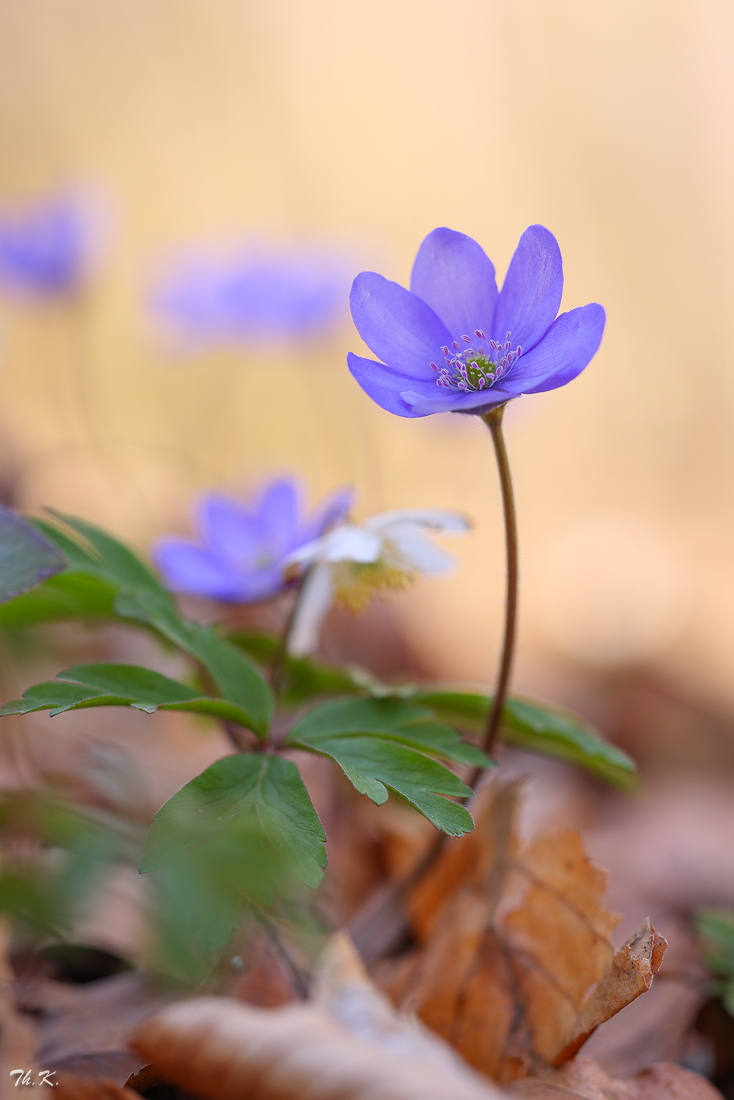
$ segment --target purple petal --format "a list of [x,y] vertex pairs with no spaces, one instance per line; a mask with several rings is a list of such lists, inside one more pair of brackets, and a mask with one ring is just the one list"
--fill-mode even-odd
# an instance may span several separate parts
[[353,507],[354,492],[350,487],[345,487],[336,491],[325,500],[310,519],[303,527],[298,539],[298,544],[303,545],[321,536],[328,529],[335,524],[344,521]]
[[184,540],[165,539],[158,542],[153,551],[153,557],[168,586],[174,590],[218,599],[235,599],[239,581],[237,573],[211,551]]
[[265,488],[260,500],[256,520],[260,542],[265,545],[274,557],[281,557],[294,548],[297,537],[300,497],[299,490],[294,480],[284,478],[273,482]]
[[249,603],[267,599],[286,587],[282,571],[277,565],[270,566],[244,574],[235,569],[211,551],[184,540],[163,539],[153,549],[153,557],[168,586],[172,590],[230,602]]
[[520,345],[526,353],[540,340],[555,319],[561,302],[563,286],[562,260],[559,247],[553,235],[541,225],[533,225],[524,232],[512,259],[501,291],[498,298],[492,329],[492,337],[497,340],[504,340],[506,332],[510,330],[513,349]]
[[428,235],[420,246],[413,266],[411,278],[411,291],[427,303],[444,323],[456,340],[466,333],[474,339],[475,330],[479,329],[490,335],[497,294],[494,266],[480,246],[467,235],[440,227]]
[[198,517],[198,526],[204,543],[208,544],[214,554],[231,563],[233,567],[246,570],[255,568],[259,555],[261,538],[255,519],[246,508],[227,497],[217,494],[210,494],[202,498],[197,509]]
[[356,326],[362,338],[371,350],[394,370],[416,379],[431,377],[430,363],[441,358],[440,346],[451,343],[452,336],[433,310],[417,295],[375,273],[363,271],[354,281],[350,298],[351,311]]
[[494,406],[505,402],[516,395],[495,387],[484,391],[463,393],[459,391],[440,389],[432,379],[427,382],[407,378],[374,361],[349,353],[348,364],[351,373],[369,396],[381,407],[397,415],[412,418],[425,416],[437,412],[470,412],[478,414]]
[[417,391],[420,398],[427,397],[438,391],[434,377],[427,380],[419,380],[399,373],[375,361],[349,353],[347,359],[349,370],[362,388],[378,405],[390,412],[403,417],[416,417],[424,414],[415,411],[414,406],[403,400],[401,393],[407,391]]
[[412,416],[425,416],[433,413],[446,412],[469,413],[476,415],[481,415],[493,407],[505,403],[517,395],[495,387],[487,390],[463,393],[455,391],[441,393],[437,396],[422,397],[412,405]]
[[514,394],[543,392],[564,385],[573,379],[584,369],[598,349],[604,329],[605,313],[600,305],[593,303],[563,314],[557,319],[543,338],[527,355],[523,354],[503,383],[503,387]]

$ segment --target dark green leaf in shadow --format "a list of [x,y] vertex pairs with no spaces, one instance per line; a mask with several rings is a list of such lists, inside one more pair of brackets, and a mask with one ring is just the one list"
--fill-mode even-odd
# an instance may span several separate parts
[[66,559],[56,546],[50,541],[31,523],[4,506],[0,505],[0,603],[4,603],[31,589],[49,577],[58,573],[66,567]]
[[0,607],[0,626],[11,629],[37,625],[45,622],[79,620],[110,619],[114,617],[115,588],[110,584],[94,576],[66,571],[46,580],[37,587],[21,595]]
[[[634,763],[627,754],[604,739],[600,733],[579,718],[567,712],[512,696],[505,705],[501,735],[503,741],[521,748],[557,757],[581,767],[602,779],[624,789],[634,789],[638,783]],[[429,705],[439,716],[469,729],[480,730],[484,727],[491,699],[478,693],[454,691],[419,690],[413,697],[416,701]]]

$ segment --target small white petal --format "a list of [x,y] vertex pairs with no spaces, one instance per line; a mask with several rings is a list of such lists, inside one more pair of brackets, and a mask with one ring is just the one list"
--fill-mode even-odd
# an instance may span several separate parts
[[453,557],[441,549],[437,548],[414,528],[411,533],[401,534],[391,539],[405,563],[422,573],[444,573],[450,571],[455,565]]
[[376,561],[380,556],[382,549],[382,541],[379,535],[353,524],[343,524],[293,552],[284,559],[284,567],[293,564],[308,564],[316,562],[334,562],[346,560],[365,563]]
[[333,530],[325,538],[325,545],[322,560],[331,562],[350,561],[365,563],[375,562],[380,556],[382,551],[382,540],[379,535],[356,525],[346,524]]
[[414,527],[431,529],[449,533],[462,533],[471,529],[472,523],[467,517],[456,511],[441,509],[395,509],[371,517],[364,522],[364,527],[370,530],[383,532],[387,535],[391,534],[392,530],[407,525]]
[[324,620],[329,611],[333,601],[333,589],[330,566],[325,565],[315,565],[305,580],[288,641],[288,651],[291,656],[304,656],[314,651],[318,645],[320,630]]

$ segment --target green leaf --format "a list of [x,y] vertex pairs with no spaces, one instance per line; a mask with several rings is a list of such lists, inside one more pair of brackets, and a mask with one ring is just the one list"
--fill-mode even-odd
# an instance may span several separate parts
[[[281,696],[285,704],[294,705],[314,698],[355,693],[360,690],[349,671],[306,657],[285,657]],[[244,651],[261,665],[268,666],[274,659],[280,643],[275,635],[251,632],[238,631],[228,635],[228,640]]]
[[115,588],[110,584],[94,576],[66,571],[50,578],[32,590],[19,596],[0,607],[0,626],[10,629],[32,626],[51,621],[105,619],[114,618]]
[[704,946],[703,956],[705,965],[710,972],[720,978],[729,979],[734,978],[734,912],[717,908],[710,908],[700,911],[696,916],[696,930]]
[[362,698],[337,699],[316,707],[295,724],[287,737],[286,744],[331,757],[339,765],[359,792],[365,794],[378,804],[384,803],[390,790],[411,804],[437,827],[452,835],[462,835],[473,827],[471,817],[464,807],[448,801],[447,797],[468,797],[472,792],[455,774],[431,757],[436,756],[473,762],[477,753],[482,763],[489,762],[477,749],[462,744],[457,734],[447,726],[435,722],[430,708],[397,698]]
[[302,740],[308,740],[333,733],[349,733],[382,732],[389,734],[408,724],[433,720],[434,714],[430,707],[413,702],[395,698],[377,699],[365,697],[354,697],[330,701],[315,707],[296,723],[290,735]]
[[36,524],[44,533],[68,558],[71,571],[93,575],[117,587],[123,586],[138,587],[156,592],[172,603],[171,597],[162,587],[158,579],[151,569],[125,545],[103,530],[83,520],[56,512],[51,512],[58,524],[37,520]]
[[260,842],[266,841],[294,870],[305,884],[314,888],[320,883],[326,865],[325,834],[296,766],[281,757],[259,753],[223,757],[187,784],[155,814],[139,869],[144,873],[162,866],[181,849],[200,842],[218,839],[243,820],[258,829]]
[[410,804],[436,827],[453,836],[463,835],[474,827],[471,815],[462,805],[448,801],[448,797],[469,797],[472,792],[455,774],[436,761],[407,746],[385,738],[356,734],[326,734],[308,740],[290,736],[287,743],[330,757],[340,766],[360,794],[365,794],[378,805],[384,803],[390,790]]
[[578,765],[601,778],[624,789],[633,789],[638,783],[634,761],[624,752],[604,739],[597,731],[572,714],[545,707],[523,699],[511,698],[504,709],[502,737],[505,742],[527,749],[553,755]]
[[247,726],[262,738],[266,738],[275,703],[274,696],[269,686],[242,651],[235,645],[216,634],[214,630],[180,618],[173,607],[158,598],[157,594],[138,589],[124,591],[117,597],[116,608],[118,614],[152,626],[167,639],[196,658],[206,668],[223,698],[237,706],[248,715]]
[[29,522],[0,504],[0,603],[4,603],[31,589],[47,578],[58,573],[66,567],[66,560],[63,554]]
[[264,739],[267,735],[275,704],[273,693],[269,686],[243,653],[235,646],[218,636],[213,630],[191,624],[191,641],[189,652],[201,662],[210,674],[223,698],[238,706],[250,716],[249,727]]
[[21,714],[48,709],[52,716],[68,710],[117,705],[130,706],[151,713],[158,709],[196,712],[236,723],[249,728],[251,719],[243,709],[225,700],[206,696],[187,685],[140,666],[112,663],[96,663],[74,667],[59,673],[57,681],[36,684],[25,692],[22,699],[9,701],[0,710],[0,715]]
[[[572,714],[512,696],[507,702],[504,710],[501,736],[503,741],[521,748],[557,757],[579,766],[601,778],[623,789],[633,789],[637,784],[635,764],[627,754],[604,739],[595,729]],[[430,705],[439,716],[466,728],[480,730],[484,727],[490,703],[489,697],[477,693],[450,691],[420,690],[412,697],[415,701]]]
[[289,742],[297,740],[316,745],[323,737],[335,734],[365,734],[407,745],[427,754],[456,762],[490,767],[493,763],[478,747],[462,740],[458,732],[446,724],[432,721],[433,713],[430,708],[393,697],[379,698],[360,697],[335,700],[316,707],[309,712],[294,726],[289,735]]

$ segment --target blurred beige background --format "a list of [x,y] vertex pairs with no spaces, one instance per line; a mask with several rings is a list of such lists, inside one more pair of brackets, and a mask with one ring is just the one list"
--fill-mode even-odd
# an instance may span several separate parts
[[[156,340],[143,305],[157,264],[173,249],[261,233],[279,242],[324,240],[347,249],[355,262],[406,284],[418,243],[437,224],[468,232],[484,246],[502,277],[523,228],[539,221],[556,233],[566,262],[564,309],[599,300],[609,315],[602,349],[582,377],[565,389],[515,402],[506,420],[519,508],[522,558],[521,629],[516,684],[561,699],[579,668],[603,675],[620,668],[648,666],[728,710],[734,703],[734,353],[731,331],[734,228],[734,8],[723,0],[375,0],[366,5],[330,0],[65,0],[61,3],[0,0],[0,206],[18,204],[80,181],[108,203],[108,245],[82,318],[56,307],[0,302],[0,413],[3,465],[21,506],[56,505],[108,524],[144,548],[158,534],[186,528],[193,495],[214,484],[246,489],[273,472],[302,470],[312,502],[340,483],[357,485],[360,514],[398,506],[454,506],[476,518],[476,533],[455,548],[461,566],[451,578],[426,580],[396,604],[419,659],[438,674],[485,681],[494,670],[503,597],[502,520],[491,451],[481,423],[455,415],[402,421],[373,406],[347,374],[345,355],[361,346],[348,318],[327,345],[172,358]],[[87,379],[88,409],[79,406],[79,378]]]

